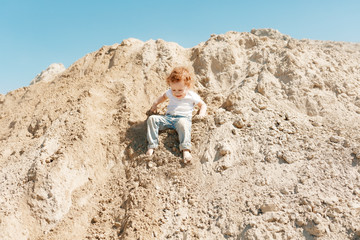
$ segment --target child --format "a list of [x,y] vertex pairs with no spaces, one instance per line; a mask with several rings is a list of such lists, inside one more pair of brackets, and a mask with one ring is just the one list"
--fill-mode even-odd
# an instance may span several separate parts
[[147,134],[148,146],[147,155],[152,155],[156,147],[158,147],[158,132],[163,129],[170,128],[174,129],[178,132],[180,144],[180,150],[183,154],[184,163],[190,163],[192,157],[190,153],[191,149],[191,136],[192,114],[195,105],[200,106],[199,117],[204,117],[206,112],[207,107],[203,100],[201,100],[200,96],[194,92],[190,90],[194,81],[188,69],[184,67],[176,67],[167,78],[167,84],[171,87],[167,91],[156,100],[149,111],[156,112],[157,108],[157,105],[169,99],[166,115],[153,115],[148,118],[147,123]]

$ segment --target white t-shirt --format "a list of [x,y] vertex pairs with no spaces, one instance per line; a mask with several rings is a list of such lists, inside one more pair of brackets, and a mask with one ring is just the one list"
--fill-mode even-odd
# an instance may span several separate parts
[[190,90],[187,93],[185,97],[181,99],[178,99],[172,95],[171,89],[170,89],[166,91],[166,95],[169,99],[169,103],[168,105],[166,114],[184,116],[192,116],[192,113],[195,105],[202,101],[199,95],[194,92]]

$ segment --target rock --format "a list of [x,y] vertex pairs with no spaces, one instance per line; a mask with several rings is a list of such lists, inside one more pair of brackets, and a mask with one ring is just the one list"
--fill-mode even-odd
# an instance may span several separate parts
[[149,168],[152,168],[156,166],[156,164],[154,162],[150,161],[149,161],[147,165],[148,165]]
[[115,221],[114,223],[114,227],[117,228],[121,228],[122,224],[121,222]]
[[354,154],[356,158],[360,160],[360,147],[355,148],[353,150],[353,154]]
[[[269,72],[267,71],[262,71],[259,76],[258,78],[257,91],[263,95],[268,97],[271,96],[276,95],[278,94],[280,89],[281,89],[281,85],[276,77]],[[262,108],[265,109],[266,107],[266,105],[260,105],[264,107]]]
[[223,156],[224,156],[231,153],[230,149],[226,149],[222,148],[224,149],[220,149],[219,153]]
[[337,213],[341,213],[345,210],[340,206],[335,206],[330,209]]
[[278,206],[276,204],[272,203],[266,203],[262,205],[261,204],[260,210],[261,208],[262,213],[273,212],[275,212],[279,210]]
[[295,42],[291,39],[289,39],[286,46],[288,47],[286,48],[292,49],[296,48],[296,46]]
[[360,197],[360,189],[354,189],[353,194],[359,197]]
[[331,136],[329,140],[331,141],[329,142],[338,143],[341,141],[338,137],[332,136]]
[[284,152],[280,151],[277,153],[277,157],[284,160],[286,163],[290,164],[295,162],[299,160],[299,158],[298,154],[297,154],[293,152]]
[[260,111],[260,109],[256,107],[252,107],[251,110],[256,113],[259,113]]
[[221,125],[225,123],[226,121],[225,117],[221,115],[219,115],[214,118],[215,122],[217,125]]
[[31,81],[30,85],[32,85],[41,81],[44,82],[49,82],[53,80],[67,69],[65,67],[63,64],[59,63],[54,63],[50,65],[49,65],[47,69],[43,71],[39,74]]
[[351,146],[349,141],[348,140],[344,140],[343,146],[346,148],[349,148]]
[[308,115],[311,116],[315,116],[319,115],[319,107],[317,102],[312,98],[309,98],[309,96],[306,100],[306,104],[305,105],[307,112]]
[[244,121],[241,119],[237,119],[239,120],[235,120],[233,123],[233,125],[237,128],[243,128],[245,125]]
[[5,99],[5,95],[1,94],[0,95],[0,104],[4,103]]
[[224,144],[219,144],[218,146],[218,150],[221,156],[224,156],[231,153],[231,149],[228,145]]
[[304,218],[298,217],[297,217],[295,221],[295,224],[299,226],[300,227],[301,227],[307,224],[307,223]]
[[265,214],[264,219],[264,221],[269,222],[278,222],[280,220],[280,216],[274,213],[270,212],[270,213]]
[[312,235],[319,237],[323,236],[326,232],[327,227],[326,225],[322,223],[318,224],[315,224],[311,222],[312,223],[309,223],[303,228]]
[[285,188],[281,188],[280,191],[282,194],[287,195],[291,193]]
[[98,216],[97,218],[96,216],[92,218],[91,221],[92,224],[98,223],[99,219],[98,221]]

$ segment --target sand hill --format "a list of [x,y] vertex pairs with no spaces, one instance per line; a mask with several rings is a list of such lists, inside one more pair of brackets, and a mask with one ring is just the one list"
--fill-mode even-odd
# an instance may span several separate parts
[[[248,33],[230,32],[220,35],[212,35],[210,39],[192,48],[184,48],[175,43],[158,40],[141,41],[136,39],[128,39],[119,44],[104,47],[80,59],[64,71],[42,74],[47,80],[41,81],[41,76],[30,86],[18,89],[0,97],[0,239],[235,239],[360,239],[360,43],[352,43],[294,39],[271,29],[258,29]],[[152,157],[146,157],[146,113],[157,96],[167,89],[164,79],[174,66],[184,65],[192,68],[196,79],[195,89],[208,105],[208,115],[204,120],[194,119],[192,134],[194,165],[184,166],[181,160],[176,132],[168,130],[161,133],[161,146]]]

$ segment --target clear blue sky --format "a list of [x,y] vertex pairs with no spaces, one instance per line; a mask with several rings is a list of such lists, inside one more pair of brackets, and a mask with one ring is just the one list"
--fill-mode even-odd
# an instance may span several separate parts
[[355,42],[360,42],[360,0],[273,0],[217,0],[136,0],[131,1],[111,0],[11,0],[0,0],[0,93],[5,94],[9,91],[28,85],[33,78],[52,63],[59,62],[68,67],[74,62],[88,53],[98,50],[101,46],[114,44],[131,37],[146,41],[150,39],[162,39],[169,41],[176,42],[184,47],[189,48],[207,40],[212,33],[221,34],[229,31],[248,32],[255,28],[272,28],[298,39],[306,38],[310,39]]

